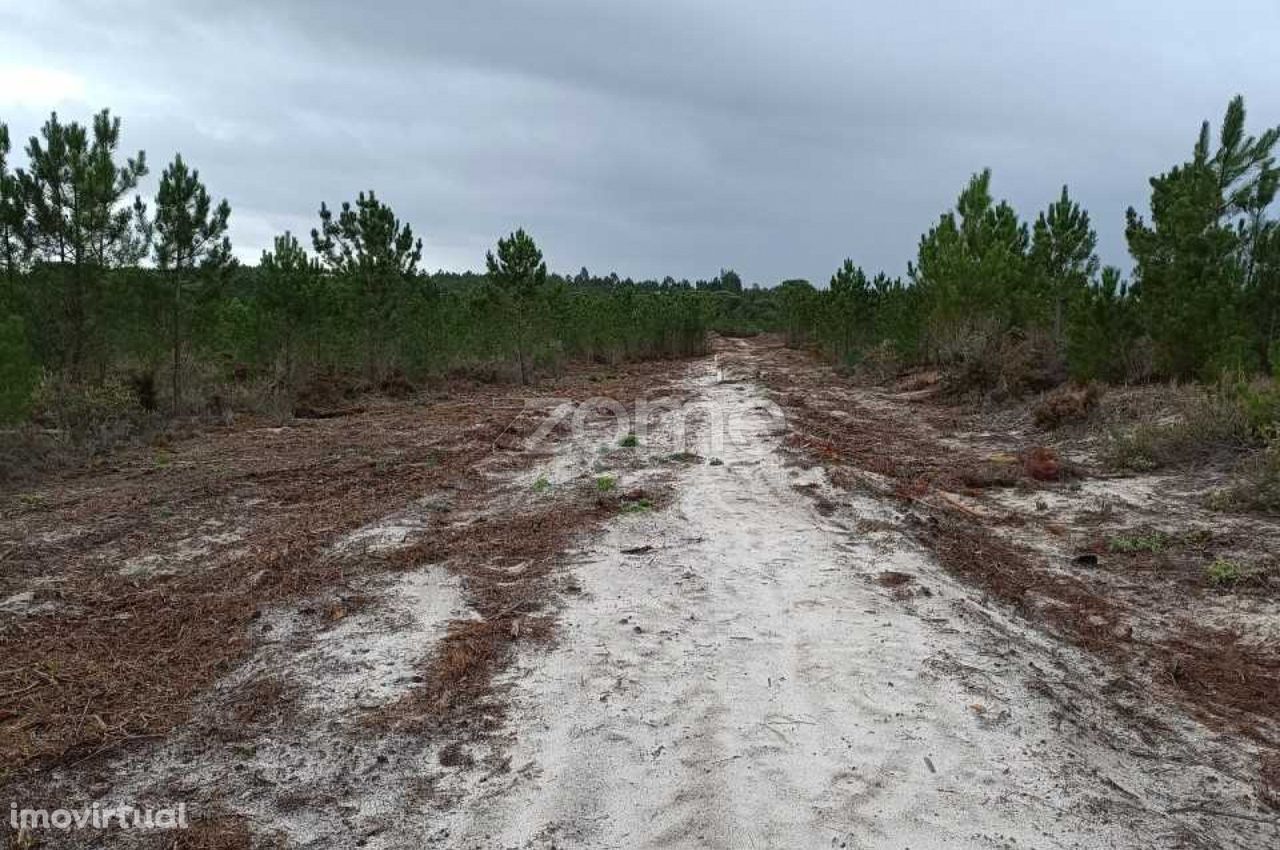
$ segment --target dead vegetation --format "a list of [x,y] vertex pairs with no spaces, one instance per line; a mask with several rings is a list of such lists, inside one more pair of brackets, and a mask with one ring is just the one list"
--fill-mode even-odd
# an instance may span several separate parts
[[[521,443],[540,423],[544,408],[525,405],[527,390],[462,384],[413,403],[373,399],[365,410],[281,427],[253,418],[170,442],[163,451],[141,446],[111,457],[111,468],[59,472],[0,501],[0,603],[0,646],[6,659],[0,674],[0,785],[32,787],[54,766],[71,770],[130,744],[160,740],[187,717],[195,698],[237,666],[250,647],[250,626],[266,609],[295,605],[321,627],[344,618],[360,601],[354,587],[363,576],[455,558],[463,570],[468,594],[487,621],[481,629],[451,631],[452,661],[442,661],[437,683],[466,682],[448,701],[479,690],[513,641],[546,637],[550,620],[540,619],[552,553],[593,521],[621,508],[621,496],[607,499],[593,492],[586,512],[547,507],[513,516],[485,516],[475,524],[449,529],[395,556],[336,554],[334,545],[348,534],[432,493],[446,512],[483,506],[498,473],[528,466],[540,457]],[[665,383],[672,366],[658,362],[611,370],[587,368],[536,390],[540,396],[637,398]],[[289,682],[266,679],[247,684],[226,707],[228,724],[268,722],[290,708]],[[527,579],[517,580],[506,570],[523,561],[530,561]]]
[[1047,430],[1053,430],[1066,424],[1087,421],[1096,410],[1103,394],[1102,387],[1098,384],[1092,382],[1084,386],[1062,386],[1048,393],[1035,406],[1032,411],[1033,420],[1037,427]]
[[478,618],[453,621],[433,652],[421,663],[423,681],[398,700],[377,712],[372,721],[402,730],[446,731],[452,736],[474,737],[493,728],[502,715],[501,703],[492,700],[492,676],[508,662],[519,644],[548,642],[554,634],[554,609],[560,594],[575,592],[575,585],[558,570],[559,556],[575,539],[635,504],[660,505],[667,500],[667,492],[632,489],[625,492],[601,491],[594,481],[581,482],[554,504],[511,515],[486,516],[465,527],[445,530],[442,536],[395,552],[391,559],[404,564],[441,560],[441,551],[447,551],[449,568],[464,578],[467,596]]

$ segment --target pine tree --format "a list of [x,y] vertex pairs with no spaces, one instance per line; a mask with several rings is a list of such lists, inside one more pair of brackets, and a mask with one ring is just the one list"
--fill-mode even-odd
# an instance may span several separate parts
[[538,302],[546,283],[547,269],[541,252],[532,238],[520,228],[505,239],[498,240],[496,257],[492,250],[485,255],[488,277],[508,325],[512,328],[522,384],[530,383],[533,334],[539,306]]
[[144,152],[117,165],[121,121],[105,110],[94,116],[91,131],[78,123],[62,124],[55,112],[41,129],[41,138],[31,137],[27,147],[28,169],[16,172],[30,222],[29,237],[35,259],[58,270],[64,288],[63,329],[64,365],[77,378],[85,361],[93,329],[90,302],[101,287],[104,271],[133,264],[145,256],[148,236],[145,207],[137,197],[132,207],[124,205],[124,198],[147,172]]
[[264,279],[263,295],[266,308],[275,316],[279,324],[283,357],[284,385],[293,387],[297,338],[313,308],[320,279],[319,261],[311,259],[293,234],[287,231],[283,235],[275,237],[273,251],[264,251],[259,266]]
[[1230,102],[1223,120],[1217,152],[1211,153],[1211,124],[1204,122],[1191,160],[1151,180],[1150,223],[1129,208],[1126,235],[1136,266],[1136,286],[1142,314],[1164,372],[1177,377],[1190,377],[1218,366],[1239,366],[1245,348],[1244,293],[1257,272],[1256,258],[1264,248],[1261,225],[1251,234],[1250,222],[1261,222],[1262,212],[1274,197],[1276,180],[1272,151],[1280,136],[1280,129],[1270,129],[1258,138],[1244,135],[1245,111],[1242,97]]
[[322,263],[333,273],[351,278],[356,284],[362,307],[367,370],[376,378],[386,367],[386,340],[396,332],[396,300],[406,282],[415,276],[422,252],[422,241],[414,238],[411,227],[397,219],[390,207],[378,201],[373,192],[359,194],[354,207],[345,201],[337,217],[322,203],[320,210],[321,226],[311,232],[313,246]]
[[1102,269],[1099,280],[1091,283],[1077,296],[1067,322],[1067,356],[1070,375],[1080,381],[1095,380],[1121,381],[1130,377],[1127,369],[1132,345],[1138,333],[1137,319],[1134,314],[1134,302],[1118,268],[1108,266]]
[[995,203],[990,190],[991,173],[989,169],[973,176],[958,200],[955,210],[946,213],[920,241],[917,262],[907,267],[926,312],[931,357],[947,359],[956,354],[951,347],[988,326],[998,333],[1023,325],[1034,312],[1034,288],[1030,285],[1027,264],[1028,230],[1007,202]]
[[214,206],[197,170],[189,169],[179,153],[163,172],[156,200],[155,231],[155,259],[158,266],[170,279],[170,338],[172,357],[172,402],[175,412],[182,407],[182,355],[185,332],[185,315],[184,294],[196,285],[196,269],[208,271],[223,267],[231,261],[231,246],[227,233],[230,207],[225,199]]
[[14,293],[18,273],[23,270],[25,262],[29,255],[30,235],[28,231],[26,210],[20,184],[16,175],[9,171],[7,159],[11,148],[8,127],[0,121],[0,269],[4,273],[6,282],[5,301],[0,302],[0,316],[5,309],[12,309],[16,306]]
[[1098,272],[1099,262],[1096,253],[1097,236],[1090,224],[1089,214],[1069,197],[1068,188],[1064,185],[1059,199],[1041,214],[1034,225],[1030,255],[1032,265],[1040,277],[1052,306],[1054,339],[1060,351],[1064,345],[1068,310]]
[[847,259],[831,278],[828,290],[829,311],[826,317],[830,330],[828,335],[836,358],[841,361],[848,361],[869,333],[874,306],[874,292],[866,275],[860,267],[855,266],[851,259]]
[[743,289],[743,284],[740,276],[735,270],[731,269],[721,269],[718,278],[720,288],[725,291],[737,294],[741,293]]

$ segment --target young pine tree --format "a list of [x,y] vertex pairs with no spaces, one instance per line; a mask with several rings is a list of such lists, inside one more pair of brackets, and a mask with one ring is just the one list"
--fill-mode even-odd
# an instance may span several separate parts
[[1151,180],[1150,221],[1144,219],[1132,208],[1128,209],[1126,235],[1135,264],[1136,286],[1142,318],[1153,343],[1161,370],[1172,376],[1184,378],[1213,371],[1214,366],[1234,365],[1248,345],[1241,345],[1246,326],[1243,297],[1264,243],[1251,240],[1247,222],[1258,219],[1274,194],[1275,168],[1272,152],[1280,136],[1280,129],[1270,129],[1257,138],[1244,135],[1245,111],[1243,98],[1237,97],[1227,106],[1216,152],[1211,152],[1210,124],[1205,121],[1190,160]]
[[186,319],[185,295],[197,286],[199,272],[214,271],[231,261],[231,245],[226,235],[231,207],[225,199],[214,206],[197,170],[190,169],[178,154],[172,164],[163,171],[156,201],[154,252],[157,266],[168,277],[170,285],[170,341],[172,357],[172,403],[175,413],[182,407],[182,359]]
[[1061,352],[1064,348],[1068,312],[1098,272],[1099,263],[1096,253],[1097,235],[1091,227],[1088,213],[1069,197],[1068,188],[1064,185],[1059,199],[1040,214],[1033,228],[1030,261],[1051,304],[1054,341]]
[[540,298],[547,280],[547,269],[541,252],[532,238],[520,229],[498,241],[496,255],[492,250],[486,254],[486,267],[491,288],[506,324],[511,328],[522,382],[527,385],[530,381],[532,368],[531,358]]
[[27,146],[28,169],[16,172],[29,218],[29,243],[35,259],[55,270],[62,289],[63,310],[62,343],[64,365],[74,379],[79,377],[97,329],[93,325],[95,302],[108,270],[134,264],[146,254],[148,235],[145,207],[137,197],[132,207],[125,205],[125,197],[147,172],[144,153],[117,163],[121,121],[105,110],[94,116],[91,129],[77,123],[62,124],[55,112],[43,126],[40,138],[32,137]]
[[838,361],[847,363],[861,344],[865,343],[871,328],[875,293],[868,278],[861,268],[854,265],[851,259],[846,259],[843,264],[831,278],[827,294],[830,308],[825,317],[828,325],[827,341]]
[[990,190],[991,174],[989,169],[974,175],[959,197],[954,211],[948,211],[920,240],[917,262],[907,267],[926,317],[928,356],[933,359],[950,360],[974,341],[970,337],[992,331],[999,333],[1024,324],[1035,311],[1034,289],[1030,284],[1027,264],[1028,230],[1007,202],[995,203]]
[[397,219],[390,207],[378,201],[373,191],[360,193],[354,205],[344,202],[336,218],[323,202],[320,209],[321,226],[311,232],[313,247],[323,265],[353,285],[362,313],[366,368],[371,377],[378,377],[388,368],[386,343],[397,331],[397,301],[407,281],[415,276],[422,251],[422,241],[414,238],[412,228]]
[[299,336],[312,312],[320,281],[320,270],[318,262],[310,258],[292,233],[286,231],[283,235],[275,237],[273,251],[264,251],[260,264],[263,286],[263,302],[276,321],[280,336],[280,348],[283,359],[283,386],[290,388],[294,386],[296,351]]
[[30,236],[27,227],[27,217],[20,184],[16,176],[9,171],[7,161],[10,150],[10,140],[8,127],[0,121],[0,272],[5,278],[4,298],[0,300],[0,319],[7,311],[15,308],[17,277],[29,255]]
[[1108,266],[1102,269],[1099,280],[1088,285],[1076,298],[1066,326],[1067,338],[1067,358],[1070,375],[1078,381],[1101,380],[1116,382],[1143,375],[1129,375],[1130,352],[1138,332],[1134,301],[1117,268]]

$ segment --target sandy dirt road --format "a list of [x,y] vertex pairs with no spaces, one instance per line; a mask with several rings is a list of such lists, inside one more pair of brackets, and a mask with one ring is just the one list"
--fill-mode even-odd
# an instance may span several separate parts
[[[690,368],[683,446],[674,444],[682,428],[657,429],[648,451],[688,450],[721,463],[692,465],[675,481],[676,503],[661,513],[619,519],[574,567],[584,590],[561,614],[561,641],[549,654],[526,654],[511,675],[514,774],[474,792],[449,815],[442,847],[1116,847],[1257,845],[1276,838],[1275,827],[1251,822],[1199,825],[1165,812],[1189,800],[1244,790],[1237,781],[1210,766],[1187,764],[1187,743],[1176,735],[1161,743],[1169,759],[1134,759],[1125,748],[1153,749],[1102,704],[1079,704],[1106,681],[1090,660],[1010,619],[949,577],[892,528],[903,520],[895,505],[829,490],[821,469],[798,466],[780,449],[786,423],[760,387],[712,359]],[[842,506],[820,512],[803,493],[829,492]],[[1051,683],[1063,682],[1071,696],[1055,696]]]

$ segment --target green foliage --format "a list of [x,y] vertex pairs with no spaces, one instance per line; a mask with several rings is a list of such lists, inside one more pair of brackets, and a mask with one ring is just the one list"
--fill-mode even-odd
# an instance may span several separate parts
[[105,110],[94,116],[91,129],[75,122],[63,125],[55,112],[43,126],[40,138],[30,138],[26,151],[29,166],[16,172],[27,222],[21,231],[34,260],[50,269],[47,284],[56,287],[62,309],[53,311],[61,325],[58,339],[60,360],[73,377],[81,375],[90,355],[101,341],[99,318],[104,270],[134,264],[145,255],[149,236],[144,204],[137,198],[131,208],[123,200],[147,173],[144,152],[117,164],[121,122]]
[[531,377],[531,363],[537,326],[552,306],[561,300],[561,292],[547,293],[547,269],[541,252],[532,238],[521,228],[498,242],[496,255],[492,250],[486,254],[486,262],[492,302],[505,326],[510,330],[519,366],[521,382],[528,385]]
[[634,434],[628,434],[619,440],[619,446],[622,448],[636,448],[639,444],[638,437]]
[[73,443],[98,451],[105,451],[136,434],[147,419],[135,391],[121,380],[108,380],[100,383],[76,382],[53,376],[47,376],[37,388],[32,403],[36,416],[47,424],[63,432]]
[[[86,125],[51,118],[27,146],[25,168],[11,168],[8,127],[0,123],[0,314],[19,316],[22,339],[6,324],[4,345],[44,371],[68,387],[114,383],[151,388],[170,360],[174,397],[210,409],[229,391],[258,387],[288,401],[305,380],[320,376],[349,388],[386,388],[450,373],[488,380],[557,374],[570,357],[606,362],[704,353],[708,330],[738,336],[780,329],[791,345],[813,347],[842,365],[887,378],[906,365],[946,366],[947,386],[995,395],[1035,390],[1065,376],[1112,381],[1280,373],[1280,229],[1271,214],[1280,179],[1273,155],[1280,131],[1247,136],[1243,100],[1229,104],[1216,142],[1205,127],[1190,160],[1153,179],[1148,216],[1130,211],[1126,233],[1136,267],[1130,284],[1116,268],[1100,268],[1091,220],[1065,187],[1030,224],[993,193],[991,171],[975,173],[953,204],[922,237],[905,279],[867,272],[849,258],[820,289],[798,278],[764,289],[726,266],[709,280],[633,280],[581,270],[570,278],[549,271],[537,243],[522,228],[499,240],[481,272],[423,274],[421,240],[371,191],[333,211],[321,203],[310,257],[291,233],[280,235],[256,268],[229,262],[227,204],[215,204],[196,173],[178,156],[162,175],[153,224],[141,200],[127,201],[147,171],[145,156],[120,155],[120,121],[104,110]],[[1115,439],[1113,448],[1133,466],[1154,466],[1246,441],[1253,445],[1275,416],[1277,392],[1254,381],[1236,379],[1229,393],[1174,423],[1151,424]],[[154,267],[141,262],[153,248]]]
[[1273,154],[1280,129],[1270,129],[1256,137],[1246,135],[1244,101],[1238,97],[1229,104],[1215,147],[1206,123],[1190,160],[1153,179],[1149,219],[1129,210],[1126,234],[1135,265],[1134,282],[1127,285],[1117,268],[1100,268],[1090,217],[1064,188],[1029,230],[1009,204],[994,200],[989,169],[974,175],[955,203],[920,240],[917,259],[908,266],[909,287],[882,277],[872,281],[848,260],[822,291],[800,280],[785,281],[777,290],[778,324],[790,345],[815,345],[839,363],[863,363],[872,351],[882,366],[889,351],[903,364],[941,364],[960,375],[959,384],[990,391],[1008,383],[1008,361],[1029,352],[1027,342],[1043,334],[1052,341],[1051,357],[1036,353],[1032,381],[1012,381],[1027,387],[1068,374],[1079,380],[1147,380],[1154,377],[1211,378],[1224,371],[1280,370],[1280,228],[1270,214],[1280,180]]
[[179,154],[162,174],[156,201],[154,228],[154,252],[157,266],[168,279],[171,293],[170,300],[169,332],[171,351],[171,402],[175,411],[182,407],[183,348],[189,321],[187,301],[209,276],[193,276],[195,269],[213,270],[225,267],[231,260],[231,244],[226,235],[231,208],[225,198],[214,208],[206,188],[200,180],[198,171],[189,169]]
[[20,317],[12,315],[0,320],[0,424],[6,424],[23,420],[30,409],[32,392],[38,382],[39,372],[31,356],[23,322]]
[[534,483],[532,487],[533,491],[538,494],[542,494],[548,492],[551,488],[551,482],[544,476],[540,476]]
[[1222,380],[1226,391],[1231,393],[1246,419],[1249,427],[1254,434],[1261,436],[1280,427],[1280,380],[1250,382],[1241,374],[1234,381]]
[[336,218],[323,202],[320,208],[320,227],[311,231],[313,247],[322,264],[331,274],[344,278],[350,285],[345,293],[351,312],[360,317],[366,370],[370,377],[380,378],[395,366],[389,341],[404,332],[409,311],[402,309],[403,300],[410,298],[422,249],[421,240],[415,238],[411,227],[398,219],[390,207],[377,200],[375,192],[360,192],[354,205],[344,202]]
[[956,344],[976,327],[989,327],[997,334],[1023,325],[1036,316],[1034,279],[1028,272],[1027,254],[1030,238],[1028,230],[1007,202],[995,203],[990,190],[991,174],[989,169],[975,175],[959,197],[954,211],[946,212],[920,242],[917,261],[909,266],[909,274],[919,293],[925,318],[927,358],[939,362],[952,362],[963,355],[963,348]]
[[1246,574],[1246,569],[1236,562],[1225,558],[1218,558],[1207,567],[1205,572],[1207,581],[1214,586],[1229,586],[1238,583]]
[[1040,215],[1035,225],[1029,258],[1033,272],[1042,290],[1040,294],[1052,305],[1054,339],[1060,347],[1064,344],[1065,329],[1072,306],[1078,303],[1098,271],[1099,263],[1095,253],[1097,238],[1090,225],[1089,215],[1069,197],[1068,187],[1064,185],[1059,199]]
[[1164,550],[1169,542],[1169,537],[1165,533],[1155,530],[1146,532],[1129,535],[1119,535],[1108,540],[1108,550],[1114,553],[1129,554],[1144,552],[1149,553],[1158,553]]
[[1174,377],[1193,377],[1223,367],[1243,367],[1248,353],[1248,329],[1243,310],[1251,283],[1266,266],[1265,245],[1260,240],[1266,232],[1264,213],[1275,197],[1278,177],[1271,152],[1280,136],[1280,129],[1270,129],[1257,138],[1244,135],[1245,110],[1242,97],[1235,97],[1227,107],[1216,152],[1211,152],[1210,124],[1204,122],[1192,159],[1151,180],[1150,222],[1129,208],[1126,234],[1136,265],[1136,285],[1144,325],[1154,344],[1159,371]]
[[608,475],[602,475],[595,478],[595,484],[596,488],[599,493],[606,493],[611,492],[616,489],[617,481],[616,477]]
[[1099,280],[1077,291],[1067,322],[1066,339],[1067,360],[1071,377],[1079,381],[1103,380],[1117,382],[1146,375],[1135,375],[1136,367],[1133,361],[1133,350],[1138,334],[1138,322],[1134,301],[1118,269],[1109,266],[1103,269]]
[[310,258],[295,236],[287,231],[274,239],[273,250],[264,252],[259,265],[260,298],[270,329],[269,333],[278,346],[282,357],[283,385],[291,389],[296,381],[295,368],[299,348],[310,325],[319,316],[325,294],[319,262]]
[[27,221],[27,213],[21,185],[16,174],[9,172],[8,161],[11,145],[8,126],[0,121],[0,271],[5,277],[5,287],[0,296],[0,311],[15,308],[15,294],[13,290],[17,274],[23,270],[30,248],[30,234]]

